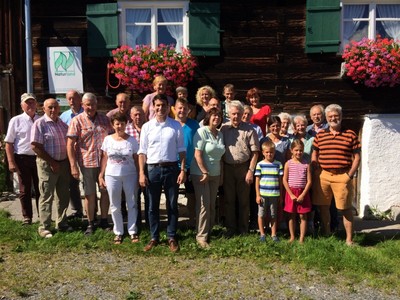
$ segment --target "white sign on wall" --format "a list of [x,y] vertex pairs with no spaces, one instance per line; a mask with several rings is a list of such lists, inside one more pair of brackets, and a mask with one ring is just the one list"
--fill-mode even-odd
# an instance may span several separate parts
[[48,72],[49,88],[49,93],[65,93],[72,89],[76,90],[82,93],[83,91],[82,68],[82,62],[81,47],[48,47],[47,50]]

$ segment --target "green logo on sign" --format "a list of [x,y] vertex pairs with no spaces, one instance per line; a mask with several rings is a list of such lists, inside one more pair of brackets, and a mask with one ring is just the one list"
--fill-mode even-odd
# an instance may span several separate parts
[[56,71],[55,75],[59,75],[63,76],[68,75],[74,75],[75,72],[74,67],[74,61],[75,61],[73,53],[68,51],[58,51],[54,52],[55,59],[54,63],[55,71]]

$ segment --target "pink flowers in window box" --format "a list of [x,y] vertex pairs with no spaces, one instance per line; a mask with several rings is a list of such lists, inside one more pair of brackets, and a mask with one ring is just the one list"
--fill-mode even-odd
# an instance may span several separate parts
[[353,80],[355,84],[363,84],[368,87],[382,87],[386,86],[393,87],[400,84],[400,45],[392,39],[378,37],[374,40],[363,38],[360,42],[352,41],[346,46],[342,57],[345,63],[345,75],[349,78]]
[[188,49],[183,48],[181,53],[177,52],[173,46],[161,44],[155,50],[146,45],[136,46],[134,49],[125,45],[112,51],[114,61],[111,65],[111,72],[120,80],[122,85],[126,85],[131,89],[141,93],[154,91],[152,84],[153,80],[156,75],[162,75],[168,80],[168,84],[166,94],[173,95],[177,86],[186,86],[189,82],[193,80],[194,70],[197,65],[195,57],[193,57]]

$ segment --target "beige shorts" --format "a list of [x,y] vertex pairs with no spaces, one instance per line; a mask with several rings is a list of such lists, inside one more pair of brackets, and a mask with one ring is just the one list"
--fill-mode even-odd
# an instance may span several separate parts
[[327,171],[323,170],[314,172],[313,176],[312,191],[312,204],[317,205],[330,205],[333,197],[334,198],[337,209],[344,210],[352,208],[352,202],[354,198],[354,189],[352,181],[346,173],[342,174],[334,174]]

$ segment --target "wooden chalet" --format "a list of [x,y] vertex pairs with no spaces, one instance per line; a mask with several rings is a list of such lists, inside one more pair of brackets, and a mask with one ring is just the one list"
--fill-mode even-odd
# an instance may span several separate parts
[[[189,15],[195,13],[190,10],[198,4],[205,10],[214,14],[209,31],[191,29],[191,34],[201,41],[212,35],[218,38],[217,45],[210,53],[194,47],[199,63],[195,81],[189,85],[192,97],[199,86],[206,84],[212,85],[220,94],[225,83],[233,83],[238,91],[237,98],[244,100],[246,90],[256,86],[262,91],[262,102],[270,105],[275,112],[303,113],[307,115],[311,105],[318,103],[324,104],[337,103],[343,106],[345,119],[353,120],[360,129],[363,115],[371,113],[400,113],[399,88],[370,89],[358,86],[340,77],[341,57],[337,52],[339,40],[318,46],[312,38],[306,39],[306,33],[333,31],[335,35],[340,30],[328,19],[318,27],[310,21],[312,13],[329,4],[328,10],[340,11],[340,2],[336,0],[274,0],[264,1],[250,0],[244,1],[232,0],[210,1],[190,1]],[[46,48],[58,46],[78,46],[82,47],[83,82],[85,91],[92,92],[99,96],[100,109],[107,110],[114,107],[114,97],[120,90],[106,89],[107,64],[111,59],[109,55],[95,53],[89,41],[93,41],[93,33],[89,28],[88,5],[107,3],[117,3],[116,1],[72,0],[66,1],[30,0],[33,64],[33,92],[42,100],[49,96],[49,86],[47,78],[47,67]],[[0,129],[4,134],[9,118],[19,112],[19,95],[26,91],[25,54],[25,20],[23,0],[0,0],[0,113],[1,119]],[[134,94],[133,99],[138,102],[141,100],[140,96]],[[321,7],[312,8],[314,4]]]

